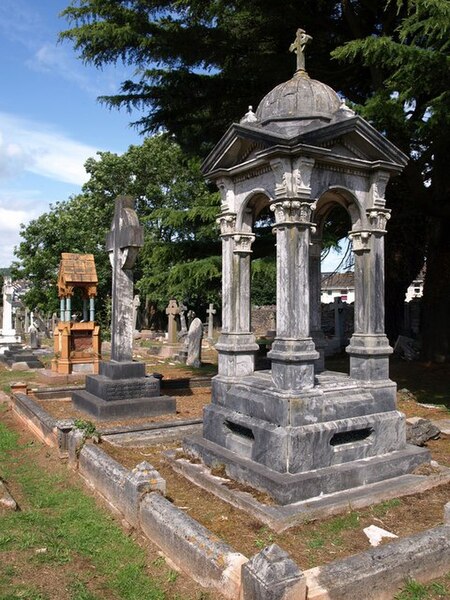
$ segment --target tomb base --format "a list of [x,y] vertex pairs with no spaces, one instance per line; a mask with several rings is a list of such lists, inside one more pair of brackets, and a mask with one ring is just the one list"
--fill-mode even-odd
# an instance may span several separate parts
[[44,369],[44,364],[35,356],[31,350],[24,349],[24,348],[18,345],[14,345],[12,344],[6,349],[2,352],[0,356],[0,360],[5,363],[11,368],[15,363],[25,363],[29,368],[33,368]]
[[213,380],[212,403],[204,408],[203,437],[185,441],[186,451],[199,457],[209,466],[215,463],[225,464],[228,475],[232,478],[266,492],[283,504],[341,491],[410,473],[419,465],[430,460],[426,450],[406,446],[405,416],[396,409],[395,397],[396,385],[389,380],[370,382],[364,387],[357,381],[342,373],[324,372],[316,375],[314,387],[306,390],[281,390],[274,386],[271,374],[268,370],[244,377],[237,383],[219,375]]
[[200,436],[185,439],[184,448],[186,453],[200,460],[209,467],[224,466],[227,477],[266,493],[281,505],[285,505],[321,497],[325,495],[354,489],[366,485],[390,480],[413,472],[415,468],[430,460],[430,454],[427,449],[408,445],[403,449],[388,454],[294,474],[278,472],[226,449]]
[[105,361],[99,364],[99,375],[87,375],[85,390],[73,391],[72,396],[72,404],[77,408],[100,420],[149,416],[176,412],[176,400],[172,397],[160,395],[160,380],[154,377],[145,375],[145,363]]

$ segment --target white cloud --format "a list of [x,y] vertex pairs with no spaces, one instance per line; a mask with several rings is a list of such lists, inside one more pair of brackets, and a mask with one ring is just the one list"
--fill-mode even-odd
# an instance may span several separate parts
[[78,185],[82,185],[87,179],[84,163],[88,157],[95,156],[98,149],[76,141],[47,124],[24,119],[10,114],[0,112],[0,177],[16,175],[21,171],[28,171],[54,180]]
[[0,189],[0,194],[3,206],[0,206],[0,267],[8,267],[15,258],[13,254],[14,247],[19,245],[21,240],[20,235],[20,225],[29,223],[32,219],[37,217],[42,209],[42,205],[37,202],[40,193],[29,190],[17,191],[9,191],[4,189]]
[[75,84],[80,88],[93,96],[99,96],[102,92],[100,87],[94,84],[94,80],[90,71],[85,68],[76,58],[74,54],[62,46],[49,43],[44,43],[35,53],[32,58],[26,61],[25,65],[33,70],[48,74],[55,75]]

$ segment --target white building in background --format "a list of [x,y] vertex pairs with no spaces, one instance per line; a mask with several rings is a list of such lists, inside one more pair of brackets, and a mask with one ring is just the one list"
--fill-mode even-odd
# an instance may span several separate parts
[[420,298],[423,296],[424,278],[424,274],[425,272],[423,268],[419,274],[416,279],[412,281],[412,282],[408,288],[406,293],[405,302],[409,302],[414,299]]
[[[335,298],[340,298],[342,302],[350,304],[354,302],[355,298],[354,287],[354,272],[340,273],[327,272],[322,273],[321,292],[321,303],[326,304],[334,302]],[[411,283],[407,290],[405,297],[405,302],[409,302],[414,299],[423,297],[424,275],[424,270],[422,270],[417,277]]]
[[350,304],[354,302],[355,298],[354,272],[340,273],[329,272],[327,273],[322,273],[321,290],[321,303],[326,304],[333,303],[336,298],[340,298],[342,302]]

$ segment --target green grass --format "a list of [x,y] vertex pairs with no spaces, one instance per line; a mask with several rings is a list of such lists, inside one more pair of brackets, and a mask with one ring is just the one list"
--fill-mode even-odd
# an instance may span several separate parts
[[27,382],[34,381],[36,377],[36,373],[30,370],[26,371],[11,371],[7,369],[2,365],[0,368],[0,389],[6,393],[10,393],[11,389],[11,384],[18,382]]
[[403,589],[395,596],[395,600],[434,600],[440,598],[450,598],[450,590],[446,585],[437,581],[427,584],[422,584],[414,580],[409,580]]
[[96,506],[94,499],[86,495],[77,482],[69,482],[70,473],[48,473],[37,469],[33,458],[40,449],[39,443],[19,445],[17,435],[0,422],[0,476],[6,481],[11,481],[20,486],[23,496],[20,511],[0,514],[0,554],[10,552],[21,558],[14,563],[20,567],[10,565],[0,557],[0,600],[18,599],[35,600],[46,600],[45,587],[33,585],[18,585],[17,580],[27,580],[27,568],[38,570],[41,564],[60,569],[61,565],[70,572],[71,566],[82,561],[101,583],[101,596],[88,588],[86,582],[76,578],[69,586],[70,600],[96,600],[101,598],[131,600],[164,600],[166,596],[158,584],[146,574],[146,556],[143,550],[123,533],[111,517]]

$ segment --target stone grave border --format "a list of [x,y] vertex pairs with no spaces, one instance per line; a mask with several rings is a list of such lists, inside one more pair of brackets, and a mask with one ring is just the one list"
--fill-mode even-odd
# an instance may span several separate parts
[[70,467],[76,470],[89,487],[93,488],[113,511],[157,545],[173,564],[185,572],[202,586],[219,590],[225,597],[235,600],[341,600],[349,598],[364,598],[368,600],[379,600],[392,597],[409,577],[425,582],[450,572],[450,502],[445,505],[442,525],[412,536],[406,537],[329,564],[313,568],[302,572],[287,554],[273,543],[249,559],[222,541],[206,528],[167,500],[161,493],[165,488],[165,482],[149,463],[141,463],[130,471],[109,456],[98,446],[84,440],[82,432],[73,428],[73,420],[56,420],[26,394],[18,392],[10,394],[10,402],[14,415],[47,445],[58,448],[60,457],[68,458]]

